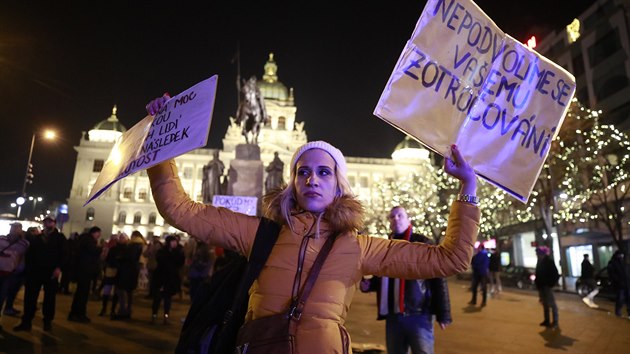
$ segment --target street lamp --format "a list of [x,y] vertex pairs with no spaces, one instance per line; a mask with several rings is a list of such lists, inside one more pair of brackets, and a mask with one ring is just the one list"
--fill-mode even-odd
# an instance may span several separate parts
[[[33,176],[33,171],[32,158],[35,142],[35,140],[37,133],[33,133],[32,136],[28,158],[22,190],[19,198],[24,198],[26,195],[26,188],[27,184],[32,184],[34,175]],[[56,136],[55,132],[51,130],[45,130],[42,135],[46,140],[54,140]],[[21,207],[24,202],[18,204],[17,217],[19,218]]]

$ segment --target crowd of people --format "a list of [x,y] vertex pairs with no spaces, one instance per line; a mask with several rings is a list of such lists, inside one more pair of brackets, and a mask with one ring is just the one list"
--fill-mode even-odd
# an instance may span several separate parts
[[[164,323],[168,323],[172,296],[182,294],[183,282],[189,283],[191,300],[198,286],[210,277],[219,251],[202,242],[192,239],[183,245],[179,235],[165,235],[163,243],[160,236],[152,236],[150,242],[137,230],[128,235],[122,232],[105,239],[100,228],[95,225],[82,235],[75,234],[67,237],[57,229],[55,217],[49,216],[43,220],[43,229],[31,227],[24,231],[21,222],[12,223],[8,236],[0,237],[0,249],[12,263],[5,262],[0,273],[0,314],[22,318],[13,331],[30,331],[36,313],[38,297],[43,289],[43,302],[41,306],[44,331],[51,331],[56,312],[56,298],[58,294],[72,295],[72,302],[67,314],[69,322],[91,323],[87,310],[89,298],[102,300],[102,306],[98,316],[108,316],[113,320],[129,320],[133,311],[134,295],[139,286],[147,291],[146,298],[153,299],[151,322],[156,322],[161,303],[164,307],[161,313]],[[23,287],[24,291],[23,309],[19,310],[14,305],[15,297]]]

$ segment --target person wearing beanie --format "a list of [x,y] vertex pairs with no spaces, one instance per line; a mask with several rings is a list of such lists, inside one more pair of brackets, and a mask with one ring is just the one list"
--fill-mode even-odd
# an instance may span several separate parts
[[[550,252],[549,248],[545,246],[538,246],[535,251],[538,258],[535,274],[536,274],[535,284],[539,293],[539,300],[543,306],[544,318],[543,322],[540,323],[540,326],[548,327],[554,329],[559,329],[559,318],[558,309],[553,292],[553,288],[557,285],[559,278],[559,273],[551,257],[549,256]],[[552,321],[551,323],[549,313],[551,309],[552,315]]]
[[[362,204],[353,194],[348,182],[346,161],[341,151],[325,141],[313,141],[298,148],[290,162],[290,179],[285,187],[266,194],[262,201],[262,215],[281,225],[278,239],[260,274],[249,290],[249,307],[244,320],[246,324],[265,317],[287,313],[292,299],[296,296],[309,273],[315,259],[328,238],[333,238],[334,244],[324,264],[297,323],[294,353],[349,353],[351,340],[343,325],[354,293],[364,274],[406,279],[426,279],[449,276],[464,271],[469,265],[479,225],[480,211],[476,204],[476,175],[455,145],[451,147],[451,157],[445,159],[445,172],[461,181],[460,194],[452,204],[445,237],[439,245],[435,245],[374,237],[358,233],[363,230],[364,213]],[[236,251],[245,255],[250,254],[261,218],[242,214],[227,209],[195,202],[184,192],[174,159],[149,167],[148,173],[154,198],[159,211],[167,223],[210,245]],[[146,110],[152,115],[162,108],[169,97],[166,95],[149,103]]]

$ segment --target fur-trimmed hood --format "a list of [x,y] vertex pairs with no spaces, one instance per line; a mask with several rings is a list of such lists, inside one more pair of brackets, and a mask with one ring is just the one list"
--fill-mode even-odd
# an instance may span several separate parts
[[[327,207],[322,218],[328,225],[333,232],[341,233],[362,230],[364,225],[364,209],[362,204],[354,197],[345,195],[334,199],[332,203]],[[280,224],[289,224],[282,215],[281,206],[282,189],[275,189],[263,196],[263,206],[264,216]],[[307,212],[300,209],[295,209],[292,214]]]

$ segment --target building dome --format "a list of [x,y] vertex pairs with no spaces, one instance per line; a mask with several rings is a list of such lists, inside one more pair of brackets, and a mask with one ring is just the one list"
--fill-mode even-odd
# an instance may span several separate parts
[[113,142],[127,130],[125,126],[121,124],[116,115],[117,111],[117,107],[115,105],[112,110],[112,115],[108,118],[96,124],[93,129],[88,132],[89,140],[92,141],[96,141]]
[[405,136],[405,137],[396,147],[393,152],[391,156],[394,161],[425,160],[429,158],[429,151],[422,146],[419,142],[409,136]]
[[257,85],[265,99],[272,99],[286,101],[289,97],[289,92],[286,86],[278,80],[277,71],[277,66],[275,62],[273,53],[269,53],[269,58],[264,67],[264,72],[263,79],[257,82]]

